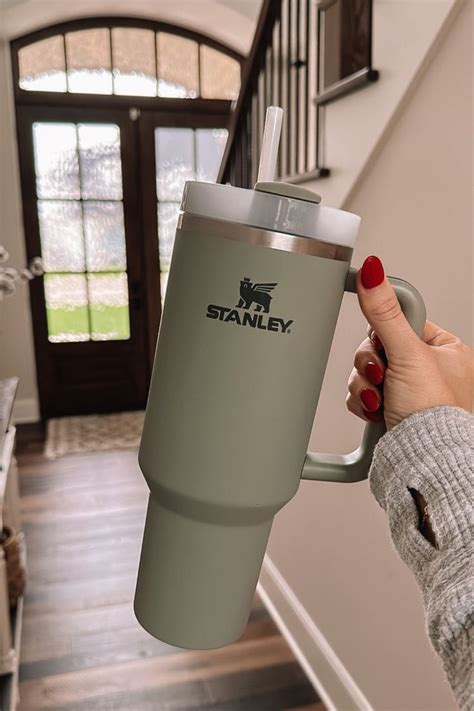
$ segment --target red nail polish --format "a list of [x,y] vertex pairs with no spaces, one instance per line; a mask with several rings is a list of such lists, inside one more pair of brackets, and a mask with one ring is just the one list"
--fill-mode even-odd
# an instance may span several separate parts
[[375,332],[372,332],[371,337],[370,337],[373,344],[376,350],[381,352],[385,350],[383,344],[378,336]]
[[380,412],[371,412],[364,410],[363,409],[363,413],[364,417],[370,421],[375,423],[380,422],[383,420],[383,414]]
[[365,409],[370,412],[374,412],[378,410],[380,406],[379,398],[376,393],[372,390],[367,388],[360,392],[360,398],[363,404]]
[[374,385],[380,385],[384,378],[384,373],[382,369],[378,364],[373,362],[368,362],[365,369],[365,374],[368,380]]
[[382,263],[378,257],[374,256],[368,256],[365,260],[362,266],[361,273],[361,277],[362,285],[367,289],[373,288],[379,285],[383,282],[385,275]]

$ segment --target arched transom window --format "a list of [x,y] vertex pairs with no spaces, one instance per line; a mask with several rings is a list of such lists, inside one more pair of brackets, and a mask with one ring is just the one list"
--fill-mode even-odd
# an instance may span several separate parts
[[240,88],[240,63],[238,55],[199,35],[162,24],[145,22],[145,27],[123,19],[108,20],[105,27],[92,20],[84,26],[84,21],[56,26],[63,31],[52,34],[51,29],[45,36],[19,47],[17,52],[18,72],[18,85],[21,90],[32,91],[173,98],[236,99]]

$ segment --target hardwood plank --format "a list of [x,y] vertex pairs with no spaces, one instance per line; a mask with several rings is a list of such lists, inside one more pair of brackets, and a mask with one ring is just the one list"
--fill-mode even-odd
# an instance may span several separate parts
[[297,702],[301,711],[312,708],[312,691],[306,684],[268,691],[264,691],[219,703],[211,702],[206,696],[205,688],[198,681],[184,684],[173,685],[161,689],[157,692],[153,690],[126,692],[122,694],[113,694],[96,698],[83,702],[51,707],[42,711],[91,711],[223,711],[286,711],[292,703]]
[[206,652],[181,652],[171,655],[94,668],[89,670],[45,677],[22,682],[21,691],[23,711],[40,711],[51,706],[91,699],[111,693],[148,689],[155,689],[182,682],[210,679],[216,676],[287,663],[292,660],[292,654],[282,637],[278,635],[260,640],[253,640]]
[[256,669],[252,668],[241,670],[237,673],[220,675],[207,680],[206,683],[211,701],[218,705],[242,698],[249,698],[273,691],[282,691],[288,688],[294,688],[307,685],[307,680],[301,668],[296,661],[292,661],[285,664]]
[[[100,608],[106,611],[109,606],[121,605],[126,603],[131,609],[130,582],[127,577],[127,586],[123,590],[115,589],[115,595],[98,595],[94,597],[62,600],[59,609],[61,614],[65,615],[66,619],[73,613],[92,610]],[[53,598],[44,602],[29,603],[24,614],[24,620],[33,619],[41,619],[41,617],[50,615],[54,617],[58,612],[58,607]],[[265,619],[269,619],[268,613],[262,604],[255,603],[251,610],[249,618],[249,623]],[[53,626],[54,619],[50,622]]]
[[[128,629],[119,627],[113,630],[98,630],[94,633],[85,632],[81,635],[80,631],[71,634],[69,638],[70,648],[66,648],[60,633],[53,637],[45,638],[49,646],[46,658],[45,649],[41,642],[41,633],[37,638],[36,644],[30,641],[28,655],[23,656],[21,671],[21,680],[36,679],[40,677],[79,671],[94,667],[125,662],[140,658],[147,658],[172,654],[183,651],[155,639],[139,627],[135,619]],[[278,634],[278,630],[272,621],[267,619],[248,626],[240,642],[250,639],[259,639]],[[63,641],[64,650],[60,649],[59,644],[55,649],[52,645],[55,640]],[[64,634],[69,637],[69,631]]]

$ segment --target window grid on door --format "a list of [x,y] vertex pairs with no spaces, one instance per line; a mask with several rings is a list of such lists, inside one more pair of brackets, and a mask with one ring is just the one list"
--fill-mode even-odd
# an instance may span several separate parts
[[26,91],[43,91],[65,93],[82,93],[108,95],[165,97],[170,98],[237,99],[240,87],[240,62],[226,53],[204,43],[174,33],[138,27],[107,26],[81,29],[54,35],[27,45],[18,49],[19,88]]
[[44,283],[48,332],[48,340],[53,343],[97,341],[126,340],[130,338],[130,331],[120,145],[120,128],[115,124],[35,122],[33,126],[33,138],[38,219],[43,263],[45,272]]
[[159,247],[161,292],[163,299],[165,295],[181,200],[185,182],[191,179],[215,183],[228,134],[228,130],[221,128],[185,128],[157,127],[155,131],[155,154],[158,235]]

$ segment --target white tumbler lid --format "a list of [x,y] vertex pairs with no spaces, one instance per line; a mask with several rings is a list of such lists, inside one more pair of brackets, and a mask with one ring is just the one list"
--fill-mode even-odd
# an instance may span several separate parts
[[296,236],[317,239],[321,241],[353,248],[356,240],[361,218],[355,214],[334,208],[319,205],[319,196],[297,186],[274,183],[272,188],[271,183],[257,184],[255,190],[217,184],[193,181],[188,181],[185,186],[181,206],[181,210],[187,213],[223,221],[242,224]]

